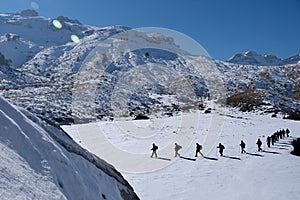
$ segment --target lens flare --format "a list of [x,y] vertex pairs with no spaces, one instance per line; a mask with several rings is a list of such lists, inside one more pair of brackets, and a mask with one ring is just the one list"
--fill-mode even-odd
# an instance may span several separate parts
[[62,23],[61,25],[60,21],[56,20],[53,20],[52,23],[54,26],[55,27],[58,29],[61,29],[62,27]]
[[39,8],[39,7],[38,3],[34,2],[31,2],[31,6],[34,10],[38,10]]
[[75,43],[79,43],[80,41],[79,37],[76,35],[71,35],[71,40]]

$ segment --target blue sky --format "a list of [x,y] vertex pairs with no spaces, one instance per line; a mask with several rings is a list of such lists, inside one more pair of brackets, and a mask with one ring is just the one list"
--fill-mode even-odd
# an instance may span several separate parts
[[32,1],[39,7],[35,7],[40,15],[53,18],[63,15],[73,19],[76,19],[85,24],[98,26],[123,25],[134,28],[147,27],[159,27],[171,29],[187,35],[201,44],[213,58],[217,59],[226,60],[234,54],[238,52],[253,50],[259,53],[267,53],[275,55],[282,58],[288,57],[296,54],[300,54],[300,0],[193,0],[84,0],[0,0],[0,12],[11,13],[19,12],[24,9],[32,8]]

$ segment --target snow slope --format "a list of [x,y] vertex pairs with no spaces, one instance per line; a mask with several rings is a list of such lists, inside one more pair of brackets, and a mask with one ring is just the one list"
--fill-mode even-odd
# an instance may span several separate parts
[[[7,199],[77,199],[138,199],[131,187],[115,169],[101,160],[90,154],[78,146],[67,137],[60,130],[41,121],[26,111],[22,112],[1,98],[0,99],[0,164],[0,199]],[[93,163],[87,159],[89,157],[94,159]]]
[[[73,139],[83,146],[105,159],[112,160],[116,157],[122,159],[122,165],[117,158],[112,162],[120,171],[124,170],[124,175],[134,187],[140,197],[145,200],[182,199],[196,200],[201,199],[238,199],[251,200],[256,199],[269,200],[274,199],[281,200],[296,199],[300,198],[299,186],[300,182],[300,165],[299,158],[290,154],[292,147],[289,142],[295,137],[300,137],[300,122],[271,117],[258,112],[248,113],[243,113],[233,109],[224,111],[214,107],[211,114],[199,113],[198,127],[192,127],[187,123],[181,124],[182,115],[161,119],[165,123],[159,123],[154,119],[146,120],[114,122],[102,122],[68,126],[63,127]],[[174,141],[182,145],[182,141],[175,138],[178,133],[188,131],[192,132],[194,137],[190,145],[184,145],[180,152],[184,157],[194,158],[195,152],[195,143],[207,144],[207,135],[215,114],[224,118],[223,128],[212,150],[208,151],[209,147],[204,145],[203,153],[208,157],[204,158],[197,158],[196,162],[184,159],[174,158]],[[283,139],[270,148],[266,147],[266,137],[276,131],[283,128],[291,129],[291,137]],[[109,141],[115,148],[121,150],[114,156],[108,153],[103,153],[102,145],[103,139]],[[154,141],[159,147],[158,153],[159,157],[171,159],[171,161],[150,158],[150,148]],[[124,153],[132,153],[132,158],[137,159],[136,166],[131,166],[133,171],[128,172],[124,162],[132,162],[130,157],[124,158]],[[225,145],[224,157],[219,156],[215,145],[219,142]],[[259,137],[263,141],[264,152],[257,152],[256,141]],[[239,142],[245,140],[247,154],[240,154]],[[152,130],[152,135],[143,137],[146,130]],[[194,119],[195,112],[188,114]]]

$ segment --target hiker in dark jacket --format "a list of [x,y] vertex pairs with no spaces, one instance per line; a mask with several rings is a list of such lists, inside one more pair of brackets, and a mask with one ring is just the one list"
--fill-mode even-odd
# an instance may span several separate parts
[[219,145],[217,148],[219,148],[219,152],[222,157],[223,155],[223,150],[225,149],[224,144],[223,146],[220,142]]
[[199,156],[198,155],[198,153],[202,156],[204,157],[205,156],[201,153],[202,145],[201,145],[197,143],[196,144],[196,153],[195,157]]
[[243,153],[241,154],[246,153],[245,148],[246,145],[242,139],[240,144],[241,148],[241,153]]
[[262,151],[262,148],[261,147],[262,143],[260,139],[258,138],[257,142],[256,143],[258,147],[258,151]]
[[271,137],[271,142],[273,146],[274,144],[276,139],[274,138],[277,137],[273,134]]
[[156,146],[153,142],[152,147],[151,149],[152,151],[151,159],[154,155],[157,159],[157,152],[156,151],[158,150],[158,146]]
[[286,132],[287,137],[289,137],[290,130],[287,128],[285,132]]

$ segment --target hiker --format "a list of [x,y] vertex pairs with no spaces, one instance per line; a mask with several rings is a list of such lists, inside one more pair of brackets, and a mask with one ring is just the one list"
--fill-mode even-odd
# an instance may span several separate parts
[[177,152],[183,147],[181,146],[176,143],[175,144],[175,149],[174,147],[175,151],[175,157],[179,156],[180,158],[180,154]]
[[156,146],[153,142],[152,147],[151,149],[152,151],[151,159],[154,155],[157,159],[157,152],[156,151],[158,150],[158,146]]
[[287,127],[286,132],[287,137],[289,137],[289,135],[290,131]]
[[275,136],[274,133],[271,137],[271,142],[273,146],[275,142]]
[[246,145],[242,139],[240,144],[241,148],[241,153],[243,153],[241,154],[246,153],[245,148]]
[[260,139],[258,138],[257,142],[256,143],[258,147],[258,151],[262,151],[262,148],[261,147],[262,143]]
[[279,139],[279,134],[277,130],[274,134],[275,141],[276,143]]
[[204,156],[201,152],[202,147],[203,146],[198,143],[196,143],[196,153],[195,157],[199,156],[198,155],[198,153],[202,155],[201,156],[205,157]]
[[268,148],[270,148],[271,141],[271,137],[268,136],[266,141],[267,143]]
[[282,139],[283,139],[283,134],[284,130],[280,130],[279,133],[279,138]]
[[283,138],[285,138],[286,131],[283,129]]
[[225,149],[224,144],[223,146],[220,142],[219,145],[217,148],[219,148],[219,152],[222,157],[223,155],[223,150]]

